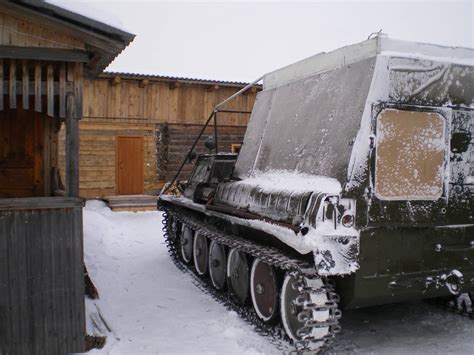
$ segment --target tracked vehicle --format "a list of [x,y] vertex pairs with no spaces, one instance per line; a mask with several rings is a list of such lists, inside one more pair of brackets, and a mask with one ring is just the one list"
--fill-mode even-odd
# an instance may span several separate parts
[[284,331],[284,336],[300,350],[314,350],[328,343],[340,329],[341,310],[410,300],[455,297],[464,313],[471,314],[474,286],[474,50],[400,41],[379,36],[364,42],[314,56],[267,74],[263,78],[263,90],[258,94],[239,155],[213,154],[199,156],[181,196],[162,194],[158,203],[164,214],[164,230],[172,257],[238,306],[257,322]]

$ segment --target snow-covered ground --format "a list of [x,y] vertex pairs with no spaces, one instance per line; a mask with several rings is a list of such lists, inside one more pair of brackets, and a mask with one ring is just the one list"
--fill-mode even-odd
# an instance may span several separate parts
[[[90,351],[97,354],[171,354],[276,354],[280,351],[266,339],[255,333],[247,323],[202,292],[193,284],[191,276],[184,274],[175,267],[168,256],[161,230],[161,216],[159,212],[111,212],[102,202],[89,201],[84,211],[85,258],[90,273],[99,291],[100,300],[86,300],[88,333],[98,332],[91,321],[100,312],[113,333],[107,333],[107,343],[103,349]],[[393,305],[345,312],[343,316],[343,332],[338,338],[337,353],[381,353],[386,354],[443,353],[474,354],[474,324],[472,320],[440,310],[424,303]]]

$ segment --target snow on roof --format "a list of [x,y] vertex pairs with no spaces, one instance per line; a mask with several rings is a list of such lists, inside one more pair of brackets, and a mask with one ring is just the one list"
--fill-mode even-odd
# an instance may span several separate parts
[[358,43],[342,47],[333,51],[320,53],[304,59],[269,73],[265,74],[263,81],[265,90],[273,88],[316,74],[354,63],[378,55],[391,56],[420,59],[457,64],[462,65],[474,66],[474,48],[454,47],[432,44],[406,41],[388,38],[384,33],[374,38]]
[[429,60],[433,61],[450,63],[469,66],[474,66],[474,48],[461,47],[445,46],[441,45],[406,41],[393,39],[386,37],[381,37],[378,53],[387,56]]
[[93,6],[90,2],[81,2],[54,0],[44,0],[45,3],[50,4],[54,6],[75,14],[89,19],[125,32],[131,33],[116,16],[114,16],[109,12],[104,11],[98,8]]

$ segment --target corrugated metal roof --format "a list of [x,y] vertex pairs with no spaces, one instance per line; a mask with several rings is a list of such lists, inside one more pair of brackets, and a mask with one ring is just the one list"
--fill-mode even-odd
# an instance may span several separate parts
[[[183,77],[160,75],[145,74],[121,72],[106,71],[99,75],[99,77],[104,78],[111,78],[118,77],[126,79],[137,80],[141,80],[146,79],[155,81],[172,82],[188,83],[192,84],[209,85],[215,85],[233,87],[244,87],[249,84],[248,82],[230,81],[226,81],[207,79],[203,79]],[[257,88],[257,89],[261,89],[263,85],[257,84],[253,86]]]

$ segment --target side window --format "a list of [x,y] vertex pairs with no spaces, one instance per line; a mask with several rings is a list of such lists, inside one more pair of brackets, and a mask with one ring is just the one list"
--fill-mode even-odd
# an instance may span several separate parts
[[375,193],[380,200],[436,200],[442,196],[445,171],[445,120],[440,114],[431,112],[403,111],[392,109],[384,109],[377,118],[376,141]]
[[233,153],[237,153],[237,154],[239,153],[241,148],[241,144],[231,144],[231,152]]

